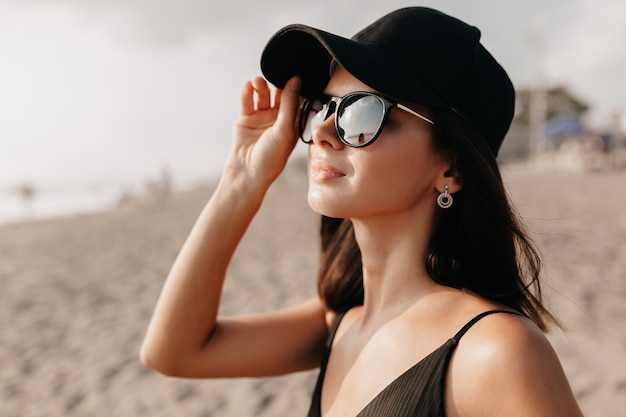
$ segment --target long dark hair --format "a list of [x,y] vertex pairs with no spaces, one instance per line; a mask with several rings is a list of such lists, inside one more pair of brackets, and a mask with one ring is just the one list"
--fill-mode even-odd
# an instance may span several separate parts
[[[456,168],[463,184],[463,189],[455,194],[452,207],[438,211],[424,262],[429,275],[435,282],[451,287],[468,289],[484,297],[520,311],[545,331],[549,322],[559,324],[542,303],[540,280],[541,259],[510,202],[502,180],[495,156],[480,133],[463,118],[451,110],[434,110],[433,142],[437,150],[450,155],[455,161]],[[321,236],[322,260],[318,276],[318,289],[321,297],[330,309],[340,312],[363,303],[362,262],[351,221],[321,216]]]

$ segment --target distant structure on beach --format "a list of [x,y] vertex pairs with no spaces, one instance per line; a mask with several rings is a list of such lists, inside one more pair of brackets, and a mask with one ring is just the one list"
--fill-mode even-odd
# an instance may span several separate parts
[[517,113],[510,131],[502,147],[499,157],[500,161],[515,160],[528,160],[539,167],[589,172],[622,169],[626,169],[626,113],[616,113],[611,127],[605,131],[595,131],[587,127],[584,122],[584,115],[590,108],[584,101],[574,97],[563,85],[541,91],[528,89],[521,89],[518,94]]
[[170,195],[172,191],[172,177],[171,172],[167,166],[163,166],[160,171],[159,175],[156,180],[151,180],[146,183],[146,188],[148,195],[155,198],[161,204],[167,204],[169,200]]
[[25,220],[33,216],[33,206],[34,200],[36,193],[36,188],[31,184],[27,183],[23,183],[18,185],[16,189],[17,193],[19,194],[22,206],[22,215]]
[[167,205],[171,196],[173,189],[172,175],[169,167],[163,166],[156,177],[148,179],[144,183],[144,188],[145,196],[140,193],[136,193],[129,189],[126,189],[121,192],[118,198],[118,206],[125,206],[137,201],[143,197],[146,197],[150,200],[155,201],[160,205]]

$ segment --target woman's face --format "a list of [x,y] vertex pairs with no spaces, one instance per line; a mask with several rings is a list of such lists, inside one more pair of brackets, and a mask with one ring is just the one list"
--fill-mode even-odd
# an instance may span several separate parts
[[[432,145],[431,125],[425,121],[395,107],[390,113],[381,134],[372,145],[361,148],[354,148],[344,145],[337,136],[334,125],[334,115],[316,127],[313,133],[313,141],[309,146],[309,187],[308,200],[311,207],[319,213],[332,217],[359,219],[375,216],[424,211],[432,213],[438,193],[437,189],[442,190],[445,183],[444,174],[450,166]],[[355,91],[374,91],[339,66],[333,74],[325,91],[328,95],[340,97]],[[419,112],[427,114],[425,108],[415,108]]]

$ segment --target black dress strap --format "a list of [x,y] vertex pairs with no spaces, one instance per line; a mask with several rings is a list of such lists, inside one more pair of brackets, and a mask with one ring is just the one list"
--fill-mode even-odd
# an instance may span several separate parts
[[347,312],[347,311],[338,314],[335,320],[327,338],[325,348],[323,353],[322,360],[320,367],[322,374],[325,373],[331,350],[334,339],[339,326],[343,318]]
[[486,311],[478,315],[471,320],[460,330],[458,332],[452,339],[456,344],[462,337],[473,325],[486,316],[497,313],[504,313],[516,315],[521,316],[521,314],[517,312],[508,310],[489,310],[491,311]]
[[313,393],[311,405],[308,416],[311,417],[317,417],[321,416],[321,393],[327,365],[329,358],[333,341],[335,337],[338,328],[347,311],[338,314],[330,331],[328,336],[323,354],[319,373],[314,392]]

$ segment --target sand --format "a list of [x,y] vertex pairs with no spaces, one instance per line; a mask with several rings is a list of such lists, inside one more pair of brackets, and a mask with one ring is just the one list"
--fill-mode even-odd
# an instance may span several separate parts
[[[166,274],[195,219],[213,189],[209,186],[172,195],[168,202],[146,199],[106,212],[61,219],[0,226],[0,322],[0,417],[89,416],[183,416],[194,417],[305,416],[316,372],[264,379],[182,380],[165,377],[143,368],[138,359],[139,346]],[[538,169],[524,163],[503,168],[512,196],[527,219],[547,260],[546,296],[551,307],[568,328],[567,332],[555,331],[549,334],[586,417],[623,416],[626,408],[626,211],[626,171],[587,173]],[[235,256],[224,292],[222,314],[268,310],[296,303],[314,294],[317,254],[317,217],[306,205],[306,180],[300,166],[291,166],[277,181]]]

